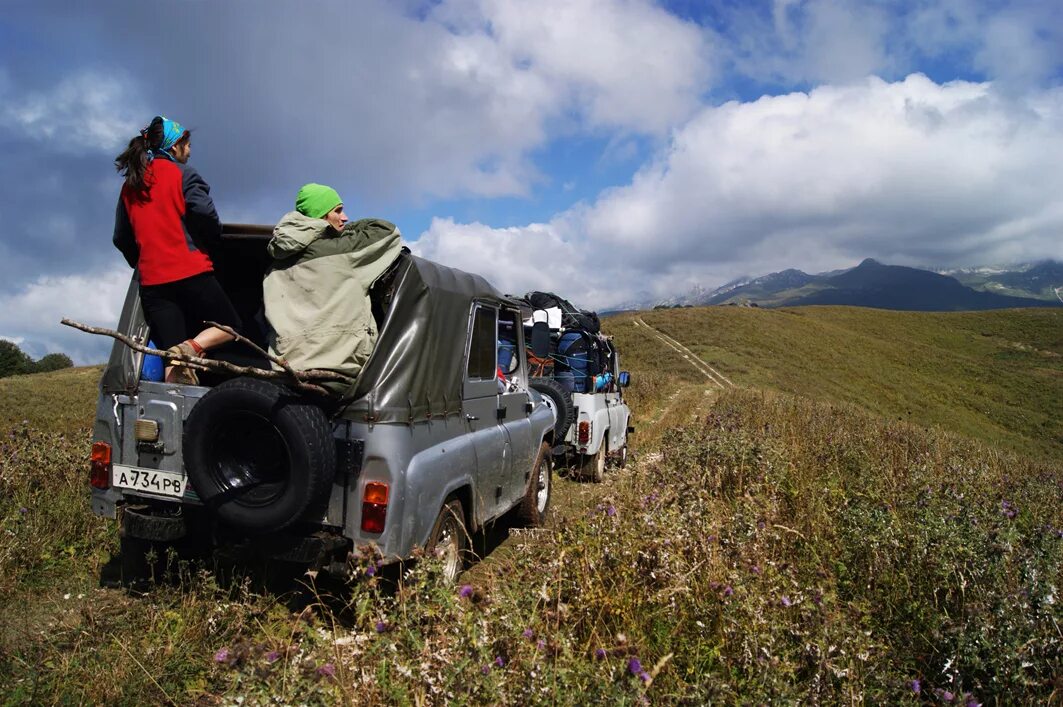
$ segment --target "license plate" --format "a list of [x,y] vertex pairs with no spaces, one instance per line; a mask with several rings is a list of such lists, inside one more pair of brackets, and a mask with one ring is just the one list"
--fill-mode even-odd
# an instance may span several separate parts
[[157,470],[114,465],[112,476],[112,486],[133,489],[167,496],[182,497],[185,491],[186,479],[183,474]]

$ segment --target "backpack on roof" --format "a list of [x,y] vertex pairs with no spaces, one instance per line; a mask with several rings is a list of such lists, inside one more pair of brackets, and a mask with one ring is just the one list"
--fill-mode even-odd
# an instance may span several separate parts
[[560,309],[562,316],[561,327],[568,329],[581,329],[597,335],[600,331],[600,321],[596,312],[585,310],[581,310],[565,299],[553,293],[534,291],[526,294],[524,298],[533,308],[547,310],[555,307]]

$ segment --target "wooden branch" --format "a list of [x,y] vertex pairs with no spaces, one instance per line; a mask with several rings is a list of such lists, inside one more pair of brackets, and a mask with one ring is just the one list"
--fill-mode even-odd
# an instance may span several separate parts
[[235,340],[248,346],[272,362],[276,364],[294,378],[297,378],[296,372],[287,361],[280,357],[274,355],[263,349],[253,342],[242,336],[231,327],[207,320],[203,323],[219,329],[233,336]]
[[[61,324],[92,334],[108,336],[117,340],[133,350],[149,355],[155,355],[169,362],[178,361],[198,370],[220,371],[260,378],[266,380],[287,382],[301,390],[327,396],[335,395],[313,381],[334,381],[350,384],[353,379],[333,371],[319,370],[296,371],[289,366],[285,372],[249,366],[240,366],[229,362],[171,353],[146,346],[138,340],[110,329],[89,326],[69,319],[63,318]],[[246,342],[257,348],[251,342]]]

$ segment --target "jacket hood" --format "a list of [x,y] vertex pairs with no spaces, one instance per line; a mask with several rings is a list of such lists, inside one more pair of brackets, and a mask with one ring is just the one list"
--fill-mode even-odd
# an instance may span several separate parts
[[267,245],[267,253],[276,260],[284,260],[299,254],[311,244],[328,233],[330,226],[326,220],[311,218],[297,211],[291,211],[283,216],[274,229],[273,237]]

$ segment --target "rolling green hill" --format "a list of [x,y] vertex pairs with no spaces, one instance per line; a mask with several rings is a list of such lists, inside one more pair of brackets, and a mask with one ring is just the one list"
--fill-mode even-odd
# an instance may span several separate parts
[[[1046,704],[1058,699],[1062,671],[1059,588],[1063,572],[1063,310],[1027,310],[935,315],[828,306],[771,310],[713,307],[622,314],[603,320],[634,379],[627,391],[637,429],[631,463],[596,485],[557,477],[548,527],[514,531],[499,547],[474,539],[484,558],[462,577],[463,590],[439,584],[439,564],[422,560],[389,585],[369,559],[351,559],[356,578],[344,586],[309,574],[268,589],[255,574],[229,582],[213,563],[191,564],[168,552],[165,580],[143,596],[98,587],[101,572],[119,550],[117,523],[93,516],[87,504],[86,462],[99,368],[0,380],[0,704],[573,704],[766,704]],[[713,384],[683,345],[736,385]],[[638,320],[678,341],[674,349]]]
[[619,315],[609,324],[627,365],[638,371],[656,371],[664,359],[671,371],[677,354],[640,333],[632,322],[636,316],[686,345],[705,360],[725,371],[736,384],[763,387],[823,401],[852,403],[876,415],[938,427],[1017,451],[1063,460],[1063,310],[1042,309],[957,313],[915,313],[844,307],[813,307],[772,309],[705,307]]

